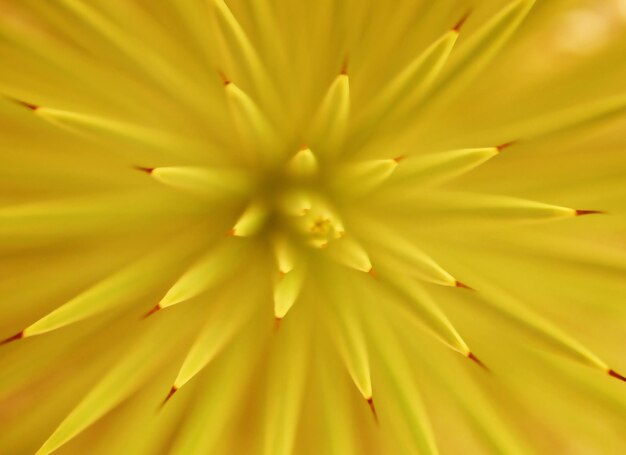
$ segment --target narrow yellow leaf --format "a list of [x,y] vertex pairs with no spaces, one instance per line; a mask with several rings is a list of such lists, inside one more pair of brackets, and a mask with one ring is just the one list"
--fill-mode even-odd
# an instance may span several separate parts
[[306,147],[297,152],[290,160],[287,165],[287,170],[290,175],[294,177],[310,177],[316,174],[318,170],[318,161],[311,149]]
[[316,113],[311,133],[311,143],[323,151],[331,150],[339,146],[346,133],[348,120],[350,113],[350,98],[349,79],[347,74],[340,74],[335,78]]
[[190,240],[188,232],[184,236],[131,263],[122,269],[94,285],[23,330],[23,338],[45,333],[102,313],[113,310],[146,294],[153,288],[155,282],[169,278],[171,267],[180,266],[181,259],[191,254],[190,247],[194,244]]
[[398,166],[399,159],[383,159],[379,160],[374,160],[343,164],[338,169],[331,177],[331,185],[339,191],[342,197],[348,198],[353,197],[362,197],[375,190],[386,182],[395,171]]
[[219,19],[219,24],[232,40],[228,41],[235,44],[238,52],[241,54],[241,63],[247,65],[250,72],[252,74],[265,72],[260,59],[254,47],[243,29],[227,5],[223,0],[209,0]]
[[447,61],[459,35],[458,30],[454,29],[447,32],[432,44],[419,55],[381,90],[357,121],[357,127],[359,131],[375,128],[386,117],[398,110],[400,106],[413,103],[427,91],[441,71]]
[[328,290],[332,300],[332,312],[328,316],[331,330],[340,352],[344,363],[355,385],[365,400],[371,400],[373,394],[368,346],[366,340],[363,323],[359,315],[350,313],[356,309],[350,305],[347,310],[348,301],[352,296],[344,290]]
[[171,167],[158,167],[150,170],[150,175],[158,181],[169,186],[191,192],[197,194],[215,197],[219,197],[223,196],[225,192],[239,194],[245,193],[249,190],[251,177],[244,172],[239,170],[196,166],[173,166]]
[[[318,402],[324,411],[324,418],[321,422],[323,429],[327,435],[323,440],[328,442],[328,454],[333,455],[359,455],[359,450],[358,440],[361,436],[360,431],[348,431],[343,423],[355,417],[354,416],[350,401],[345,398],[354,393],[354,386],[343,379],[344,372],[339,363],[329,363],[334,359],[318,356],[313,372],[316,376],[314,380],[321,390]],[[327,413],[325,403],[333,403],[333,412]],[[330,350],[334,349],[333,344],[324,347]]]
[[264,159],[274,160],[279,157],[282,152],[281,147],[281,142],[275,129],[266,116],[252,99],[243,91],[233,83],[229,81],[225,81],[225,90],[231,111],[239,130],[239,134],[245,146],[249,149],[250,153],[256,152],[260,152]]
[[356,240],[349,236],[345,236],[335,241],[330,243],[326,249],[327,254],[337,262],[353,269],[368,273],[372,271],[372,264],[365,248]]
[[154,191],[137,191],[85,196],[9,206],[0,208],[0,242],[5,246],[18,244],[21,239],[32,243],[36,241],[46,241],[59,242],[73,236],[93,236],[124,232],[131,232],[143,229],[148,225],[154,225],[155,219],[164,225],[172,224],[174,215],[179,216],[183,219],[198,213],[198,204],[165,195],[156,198]]
[[368,235],[370,241],[378,245],[382,250],[381,260],[384,260],[393,270],[392,265],[404,273],[408,275],[416,276],[426,281],[445,286],[460,286],[459,282],[433,259],[419,248],[396,233],[391,231],[374,220],[368,219],[366,228],[363,232]]
[[526,445],[524,440],[516,435],[496,411],[491,401],[491,396],[486,396],[482,389],[477,387],[458,362],[448,362],[444,368],[437,362],[430,362],[426,359],[419,359],[426,364],[426,368],[436,376],[436,381],[441,384],[440,392],[446,393],[453,397],[457,405],[467,419],[467,424],[473,429],[475,434],[490,448],[496,453],[504,453],[514,455],[523,455],[531,452],[530,448]]
[[[552,348],[575,361],[608,373],[610,369],[605,362],[574,338],[546,319],[529,309],[507,292],[492,285],[487,285],[485,294],[488,298],[484,300],[491,305],[504,311],[513,323]],[[484,288],[481,283],[481,294]]]
[[190,105],[202,108],[197,95],[196,87],[191,86],[191,80],[181,73],[169,62],[159,54],[150,46],[143,43],[98,12],[97,10],[80,0],[60,0],[60,4],[66,7],[87,23],[113,44],[132,62],[136,63],[138,69],[142,70],[149,79],[156,82],[169,93],[173,92]]
[[240,245],[236,242],[226,241],[211,251],[210,251],[183,274],[169,290],[158,304],[158,308],[165,308],[182,302],[197,296],[211,288],[219,284],[233,274],[239,265],[242,259],[240,256]]
[[372,349],[372,357],[378,368],[380,386],[387,391],[385,401],[380,403],[382,425],[387,421],[394,423],[392,431],[406,439],[406,445],[411,448],[413,452],[428,455],[437,455],[439,452],[433,430],[423,402],[417,381],[409,365],[409,360],[399,343],[391,321],[382,313],[376,315],[377,321],[367,320],[365,326]]
[[307,378],[310,350],[310,334],[307,328],[301,326],[295,327],[288,324],[279,331],[273,351],[269,368],[269,375],[265,402],[266,414],[263,435],[263,447],[260,453],[267,455],[291,455],[294,449],[300,412]]
[[283,234],[277,234],[274,238],[272,244],[277,264],[278,269],[281,274],[286,274],[294,269],[297,258],[296,248],[288,237]]
[[295,303],[299,295],[303,285],[306,273],[304,265],[300,265],[295,267],[280,278],[274,286],[274,291],[273,295],[274,301],[274,316],[278,319],[282,319]]
[[162,149],[177,150],[182,147],[199,146],[186,139],[163,131],[91,115],[45,107],[35,107],[34,113],[43,119],[61,128],[67,129],[75,134],[91,137],[96,133],[102,133],[131,140],[141,144]]
[[626,94],[621,94],[617,96],[607,98],[543,115],[505,129],[518,137],[523,137],[525,142],[550,139],[561,134],[574,133],[578,134],[596,125],[616,118],[626,113]]
[[410,314],[416,317],[427,330],[436,338],[450,348],[460,353],[465,356],[469,356],[470,350],[465,342],[443,312],[422,287],[412,279],[397,273],[395,274],[389,273],[385,275],[385,282],[387,282],[410,303]]
[[464,149],[421,155],[408,156],[399,160],[399,165],[394,175],[394,181],[410,184],[415,186],[423,187],[427,185],[440,184],[455,178],[474,169],[494,157],[499,153],[500,148],[496,147]]
[[490,277],[479,274],[475,268],[471,269],[464,267],[462,273],[470,278],[480,290],[475,296],[480,302],[493,308],[505,316],[512,326],[528,333],[541,343],[555,351],[576,362],[602,371],[610,375],[612,371],[605,362],[574,338],[550,321],[530,308],[509,291],[495,284]]
[[157,320],[153,325],[143,332],[134,344],[130,346],[105,374],[105,375],[72,411],[36,453],[36,455],[48,455],[79,434],[120,403],[129,397],[145,382],[151,378],[162,363],[168,359],[166,353],[179,343],[164,344],[159,341],[166,339],[171,339],[171,321]]
[[268,208],[262,203],[258,202],[254,202],[248,206],[232,228],[230,234],[234,236],[245,237],[251,236],[257,233],[264,225],[269,215]]
[[445,90],[447,99],[453,96],[474,78],[489,62],[508,41],[533,7],[535,0],[514,0],[507,5],[473,35],[468,40],[459,50],[458,57],[453,60],[443,79],[435,85],[432,92],[429,96],[441,96],[440,92]]
[[513,197],[452,191],[436,191],[428,194],[428,199],[422,210],[425,216],[431,217],[433,221],[440,217],[448,221],[461,217],[466,220],[543,221],[563,219],[586,215],[602,213],[594,210],[581,210]]
[[267,345],[259,340],[258,332],[251,330],[245,330],[240,336],[232,351],[229,350],[229,361],[223,363],[217,368],[213,368],[206,382],[198,384],[198,388],[191,391],[195,394],[191,408],[186,412],[184,424],[180,427],[170,452],[174,455],[202,455],[217,453],[228,425],[235,417],[240,409],[240,399],[250,387],[254,386],[254,373],[258,363],[250,360],[259,358],[262,349]]
[[264,64],[250,39],[229,8],[224,0],[208,0],[216,25],[215,29],[221,31],[228,50],[227,57],[232,59],[236,68],[243,70],[247,80],[252,84],[255,90],[255,94],[259,99],[264,108],[269,109],[274,119],[284,119],[284,113],[280,109],[280,105],[276,102],[281,99],[277,94],[273,82],[270,78]]
[[173,384],[173,389],[178,390],[205,368],[215,357],[227,347],[249,319],[253,313],[250,308],[242,308],[229,302],[224,302],[212,312],[207,322],[199,331],[199,335],[188,352],[176,378]]

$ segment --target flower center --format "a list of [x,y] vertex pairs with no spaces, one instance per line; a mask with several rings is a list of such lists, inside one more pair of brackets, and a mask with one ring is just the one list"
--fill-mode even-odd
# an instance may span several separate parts
[[290,238],[298,243],[318,248],[326,247],[332,240],[341,238],[344,234],[344,228],[336,209],[326,196],[326,184],[321,175],[318,161],[311,149],[304,147],[275,170],[266,173],[257,188],[253,189],[248,205],[231,230],[232,235],[244,237],[265,234],[272,238],[283,236]]

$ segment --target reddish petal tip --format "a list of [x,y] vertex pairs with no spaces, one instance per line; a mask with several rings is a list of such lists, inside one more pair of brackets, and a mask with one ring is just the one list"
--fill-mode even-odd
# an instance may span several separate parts
[[232,83],[227,77],[224,72],[223,73],[220,69],[218,72],[224,86],[227,86],[231,84]]
[[235,228],[232,228],[228,230],[226,234],[227,237],[234,237],[236,235],[236,231]]
[[373,397],[370,397],[366,400],[369,406],[376,423],[378,423],[378,417],[376,409],[373,401]]
[[146,319],[148,317],[159,311],[162,307],[158,304],[154,307],[143,316],[142,319]]
[[471,291],[475,291],[475,289],[457,280],[454,285],[458,288],[466,289]]
[[2,345],[10,343],[14,341],[20,340],[20,339],[24,338],[24,332],[22,331],[18,333],[1,341],[0,340],[0,345]]
[[620,380],[626,382],[626,377],[622,375],[611,369],[607,372],[610,376]]
[[405,159],[406,157],[403,155],[399,155],[401,156],[394,157],[393,160],[394,161],[397,163],[398,163]]
[[511,142],[504,143],[500,145],[496,146],[496,149],[500,152],[503,150],[508,148],[516,144],[519,141],[509,141]]
[[606,212],[597,210],[576,210],[576,216],[580,216],[596,214],[606,214]]
[[348,75],[348,69],[349,59],[347,55],[346,56],[345,58],[344,58],[340,72],[341,75]]
[[139,171],[144,172],[150,175],[154,170],[154,168],[148,167],[135,166],[134,169]]
[[172,386],[168,394],[161,404],[161,408],[168,402],[177,391],[178,389],[176,386]]
[[21,106],[31,110],[36,111],[40,106],[30,103],[17,99],[8,97],[8,99],[13,102]]
[[378,279],[378,275],[375,269],[372,267],[367,273],[375,279]]
[[471,13],[471,10],[470,10],[462,16],[460,20],[453,26],[452,30],[458,32],[459,32],[469,17]]
[[469,352],[467,356],[467,357],[478,365],[482,368],[488,371],[490,371],[489,370],[483,362],[479,359],[471,352]]

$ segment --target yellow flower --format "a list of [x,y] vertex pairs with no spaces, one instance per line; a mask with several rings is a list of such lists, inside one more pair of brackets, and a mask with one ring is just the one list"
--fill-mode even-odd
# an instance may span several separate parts
[[503,0],[471,1],[293,0],[173,0],[168,2],[57,0],[4,0],[0,2],[0,159],[0,237],[3,303],[0,307],[0,454],[295,454],[623,453],[626,447],[622,430],[626,413],[624,338],[626,191],[624,2]]

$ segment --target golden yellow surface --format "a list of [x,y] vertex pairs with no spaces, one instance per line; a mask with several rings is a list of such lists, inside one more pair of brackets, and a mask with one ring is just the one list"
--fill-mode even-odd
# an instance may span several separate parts
[[0,340],[0,454],[180,455],[519,454],[607,455],[626,453],[626,316],[626,6],[625,0],[48,0],[0,0]]

